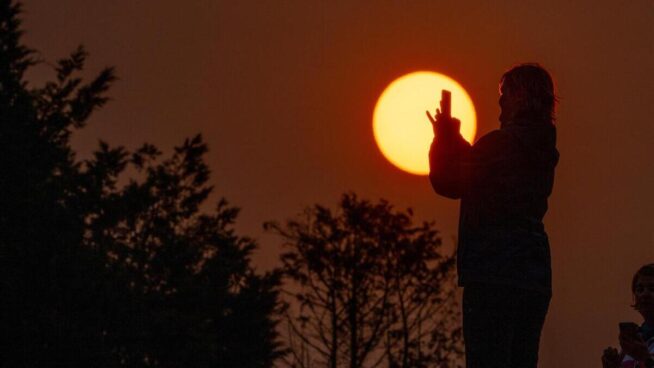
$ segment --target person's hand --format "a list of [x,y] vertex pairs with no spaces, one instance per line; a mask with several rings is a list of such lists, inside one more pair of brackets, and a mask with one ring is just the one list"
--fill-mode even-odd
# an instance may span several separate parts
[[619,368],[624,357],[625,353],[618,353],[618,350],[612,347],[607,347],[603,352],[601,359],[603,368]]
[[641,362],[647,360],[650,356],[647,345],[640,335],[631,333],[625,333],[621,332],[619,336],[620,344],[624,353],[628,354],[636,360],[641,361]]
[[460,131],[460,122],[458,119],[448,116],[444,115],[441,111],[441,109],[437,109],[436,113],[434,118],[427,109],[426,113],[432,125],[433,131],[435,136],[442,135],[455,134]]

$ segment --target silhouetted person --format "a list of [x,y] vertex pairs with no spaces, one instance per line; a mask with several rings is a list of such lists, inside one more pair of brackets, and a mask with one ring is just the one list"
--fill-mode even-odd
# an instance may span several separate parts
[[547,200],[552,191],[555,167],[560,157],[555,147],[556,133],[553,121],[556,101],[552,79],[546,70],[536,64],[522,64],[507,71],[501,78],[499,104],[501,108],[500,128],[482,137],[472,146],[461,137],[459,130],[460,122],[438,111],[435,120],[429,116],[434,128],[435,138],[430,151],[430,180],[435,192],[446,197],[461,200],[457,257],[458,284],[463,287],[463,328],[466,351],[466,364],[468,368],[491,367],[537,367],[540,335],[551,297],[551,267],[549,243],[542,221],[548,207]]
[[640,326],[632,330],[623,330],[620,332],[619,339],[622,351],[620,352],[613,347],[609,347],[604,350],[602,357],[602,362],[603,368],[650,368],[654,367],[654,264],[648,264],[641,267],[633,277],[631,287],[634,303],[632,307],[636,309],[643,317],[644,321]]

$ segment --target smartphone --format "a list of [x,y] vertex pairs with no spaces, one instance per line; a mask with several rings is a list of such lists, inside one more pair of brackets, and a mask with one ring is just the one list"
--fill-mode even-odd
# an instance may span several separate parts
[[448,117],[451,117],[451,92],[447,90],[443,89],[442,91],[440,105],[440,109],[442,114]]
[[639,326],[635,323],[631,322],[620,322],[619,325],[620,332],[624,334],[633,334],[633,335],[637,334]]

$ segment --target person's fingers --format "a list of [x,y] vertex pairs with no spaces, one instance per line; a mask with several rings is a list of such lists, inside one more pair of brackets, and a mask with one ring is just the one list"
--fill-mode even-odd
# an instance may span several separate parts
[[618,367],[620,363],[624,357],[624,353],[619,355],[617,349],[609,347],[604,350],[604,353],[601,360],[603,367],[609,368],[614,367]]
[[623,359],[623,354],[619,355],[618,357],[617,352],[614,348],[610,350],[605,350],[605,355],[603,355],[601,360],[602,362],[603,367],[609,368],[614,367],[619,367],[620,364]]
[[427,116],[432,124],[434,124],[437,122],[432,117],[429,111],[427,110],[426,112]]
[[615,357],[608,355],[604,355],[601,360],[603,368],[610,368],[618,366],[619,362],[618,362],[614,359]]

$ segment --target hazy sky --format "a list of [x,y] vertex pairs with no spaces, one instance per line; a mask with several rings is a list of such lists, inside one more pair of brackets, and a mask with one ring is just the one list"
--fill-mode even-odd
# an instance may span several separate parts
[[[654,6],[654,0],[606,1],[284,1],[148,1],[28,0],[24,7],[25,41],[51,63],[66,55],[81,43],[90,51],[89,76],[108,65],[115,66],[120,79],[110,91],[113,101],[92,117],[90,126],[74,137],[82,158],[95,148],[99,138],[134,149],[147,140],[168,152],[185,138],[201,132],[211,148],[208,157],[216,194],[242,208],[237,230],[260,240],[255,262],[261,270],[276,265],[280,239],[261,230],[263,220],[284,220],[312,204],[335,205],[342,193],[351,190],[372,201],[383,197],[400,208],[413,207],[419,220],[435,220],[447,243],[456,234],[459,202],[435,196],[426,177],[404,174],[385,160],[374,143],[371,120],[374,104],[386,85],[401,75],[418,70],[431,70],[450,75],[465,87],[477,106],[478,137],[498,127],[498,80],[505,70],[517,62],[538,61],[551,71],[556,81],[561,103],[558,113],[558,147],[561,155],[546,223],[552,246],[554,294],[541,341],[541,367],[598,367],[604,346],[617,345],[618,321],[641,319],[631,308],[630,278],[641,264],[654,262]],[[29,76],[36,83],[53,74],[39,67]]]

